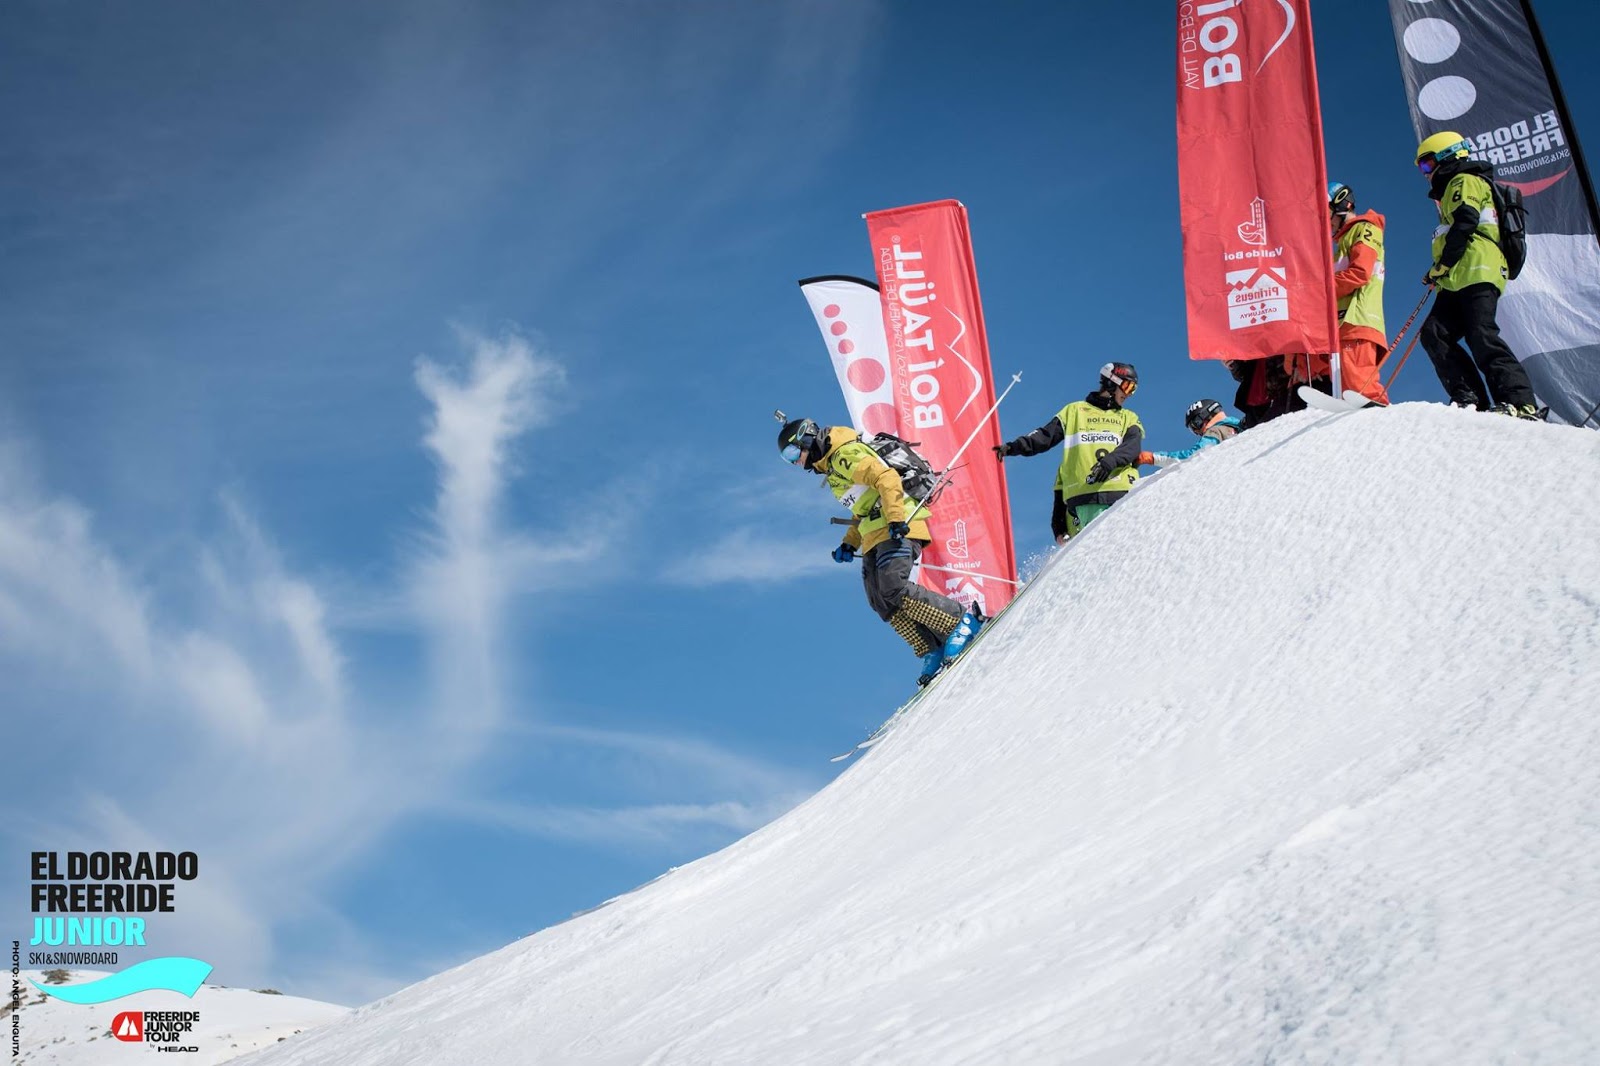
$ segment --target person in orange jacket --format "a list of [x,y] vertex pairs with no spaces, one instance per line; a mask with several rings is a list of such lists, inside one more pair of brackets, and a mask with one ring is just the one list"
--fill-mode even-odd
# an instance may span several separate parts
[[[1389,401],[1378,366],[1387,351],[1382,299],[1385,273],[1383,239],[1385,217],[1372,210],[1357,215],[1352,190],[1341,182],[1331,182],[1328,187],[1330,229],[1334,246],[1334,277],[1339,325],[1341,389],[1359,392],[1374,403],[1387,405]],[[1321,391],[1332,391],[1330,357],[1324,354],[1284,356],[1284,365],[1294,385],[1309,383]],[[1303,402],[1294,398],[1289,405],[1292,410],[1304,407]]]
[[1352,190],[1346,185],[1333,181],[1329,186],[1330,226],[1334,241],[1335,269],[1334,277],[1338,311],[1342,388],[1359,392],[1373,402],[1386,405],[1390,402],[1379,373],[1379,364],[1387,350],[1383,308],[1383,288],[1385,273],[1383,239],[1385,219],[1372,209],[1357,215]]

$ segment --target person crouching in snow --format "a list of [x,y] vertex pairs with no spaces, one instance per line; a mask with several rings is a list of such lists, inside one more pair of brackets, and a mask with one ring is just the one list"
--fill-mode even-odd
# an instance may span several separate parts
[[1079,532],[1088,523],[1123,497],[1137,480],[1143,433],[1137,414],[1123,406],[1137,388],[1138,375],[1130,363],[1112,362],[1101,367],[1099,388],[1080,401],[1067,404],[1052,420],[1030,433],[994,448],[998,458],[1036,455],[1066,443],[1056,479],[1051,524],[1058,545]]
[[1153,465],[1165,467],[1189,458],[1205,448],[1229,439],[1242,430],[1242,424],[1238,419],[1228,416],[1220,402],[1213,399],[1201,399],[1190,405],[1185,416],[1185,424],[1199,439],[1193,444],[1185,448],[1173,451],[1142,452],[1139,460],[1141,465]]
[[917,683],[927,685],[944,665],[962,651],[983,622],[982,615],[918,584],[911,576],[924,548],[931,540],[927,508],[905,495],[900,475],[848,426],[821,427],[809,418],[786,422],[778,435],[778,451],[789,462],[824,477],[826,486],[854,515],[841,543],[831,554],[837,563],[848,563],[861,555],[863,580],[869,606],[901,636],[924,663]]

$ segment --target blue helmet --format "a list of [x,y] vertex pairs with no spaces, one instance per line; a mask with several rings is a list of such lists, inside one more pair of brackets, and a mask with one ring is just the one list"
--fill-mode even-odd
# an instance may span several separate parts
[[1353,191],[1346,185],[1339,182],[1330,182],[1328,186],[1328,202],[1330,213],[1334,215],[1353,212],[1354,208]]

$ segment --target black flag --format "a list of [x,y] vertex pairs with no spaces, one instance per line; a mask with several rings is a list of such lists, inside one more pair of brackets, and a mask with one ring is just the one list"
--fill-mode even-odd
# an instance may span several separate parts
[[1600,425],[1600,209],[1542,38],[1527,0],[1390,0],[1391,14],[1413,122],[1419,140],[1444,131],[1459,132],[1472,143],[1472,157],[1494,165],[1497,180],[1520,187],[1528,210],[1528,260],[1521,274],[1507,286],[1498,314],[1502,332],[1525,366],[1537,394],[1551,409],[1552,417],[1571,424]]

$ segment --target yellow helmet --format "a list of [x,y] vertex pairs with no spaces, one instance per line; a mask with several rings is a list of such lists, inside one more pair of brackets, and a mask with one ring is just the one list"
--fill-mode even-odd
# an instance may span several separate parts
[[1415,160],[1419,164],[1427,158],[1439,162],[1454,158],[1459,159],[1466,158],[1470,152],[1470,143],[1459,133],[1446,131],[1429,136],[1420,143],[1417,149]]

